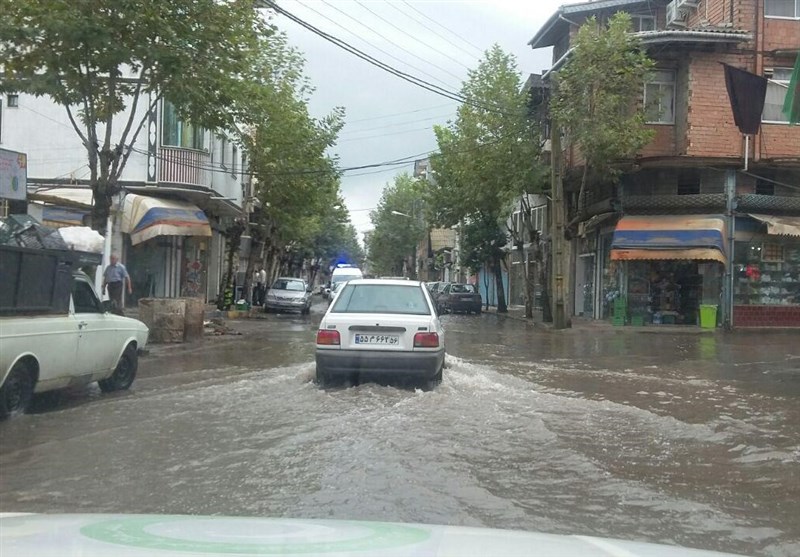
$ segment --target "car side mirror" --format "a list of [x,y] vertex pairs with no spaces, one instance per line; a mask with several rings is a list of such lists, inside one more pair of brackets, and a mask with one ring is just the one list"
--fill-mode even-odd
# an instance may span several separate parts
[[313,292],[313,288],[312,286],[308,286],[306,290],[306,292],[311,293]]
[[112,312],[113,308],[113,302],[110,300],[105,300],[101,302],[101,307],[104,313],[108,313]]

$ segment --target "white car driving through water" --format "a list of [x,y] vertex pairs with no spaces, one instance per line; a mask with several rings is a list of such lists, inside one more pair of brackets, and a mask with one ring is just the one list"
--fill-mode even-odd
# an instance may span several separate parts
[[334,379],[349,379],[357,382],[364,376],[394,376],[422,381],[429,387],[442,380],[445,352],[445,336],[430,295],[423,282],[403,280],[361,279],[348,281],[336,297],[321,321],[316,340],[316,377],[321,386]]

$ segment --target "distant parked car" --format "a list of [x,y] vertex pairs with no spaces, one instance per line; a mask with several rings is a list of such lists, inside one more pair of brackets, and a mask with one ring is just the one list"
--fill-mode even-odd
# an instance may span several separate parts
[[295,278],[277,278],[267,292],[265,306],[265,311],[279,310],[297,311],[304,316],[310,312],[311,300],[311,293],[309,288],[303,279]]
[[460,312],[481,314],[482,308],[482,298],[475,285],[468,284],[448,283],[437,298],[437,303],[441,313],[454,312]]
[[442,313],[442,308],[439,302],[439,300],[443,293],[445,289],[450,283],[448,282],[436,282],[429,290],[437,311],[438,313]]

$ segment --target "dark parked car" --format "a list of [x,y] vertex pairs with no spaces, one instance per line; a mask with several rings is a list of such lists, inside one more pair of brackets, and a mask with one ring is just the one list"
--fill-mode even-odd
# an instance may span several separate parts
[[437,297],[437,302],[440,312],[444,313],[449,312],[460,312],[481,314],[482,308],[482,298],[476,287],[470,284],[447,283],[442,291]]

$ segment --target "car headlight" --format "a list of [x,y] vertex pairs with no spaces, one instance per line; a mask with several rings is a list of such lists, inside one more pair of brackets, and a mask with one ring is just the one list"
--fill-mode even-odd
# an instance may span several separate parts
[[272,300],[276,299],[276,295],[274,293],[268,292],[267,295],[267,299],[272,299]]

